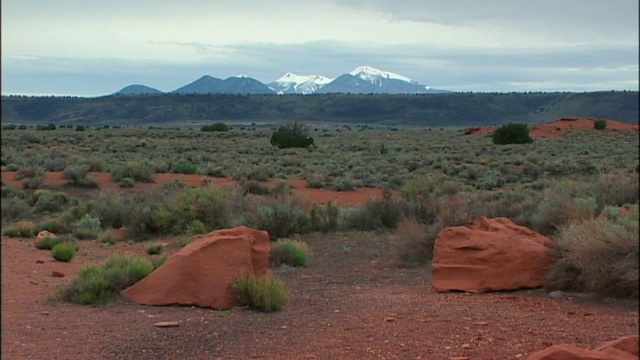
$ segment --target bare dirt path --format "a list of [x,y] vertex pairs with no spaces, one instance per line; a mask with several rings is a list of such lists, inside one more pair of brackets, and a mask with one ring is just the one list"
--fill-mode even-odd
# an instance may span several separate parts
[[[304,236],[315,252],[307,269],[276,269],[274,274],[285,281],[289,291],[289,302],[283,311],[271,315],[237,308],[227,313],[191,307],[153,307],[137,305],[122,301],[103,307],[91,307],[46,301],[47,295],[59,285],[69,283],[86,263],[101,263],[111,254],[143,254],[147,244],[119,244],[107,248],[94,241],[82,241],[79,255],[69,263],[54,262],[48,252],[33,248],[32,240],[2,239],[2,359],[322,359],[517,359],[553,344],[570,343],[589,348],[619,337],[639,333],[637,302],[585,300],[581,297],[559,300],[550,298],[541,290],[475,295],[460,293],[437,294],[429,288],[429,275],[426,269],[400,269],[393,265],[388,237],[369,233],[346,233],[340,234]],[[152,325],[160,321],[177,321],[181,326],[173,328],[157,328]],[[63,271],[67,276],[63,278],[51,277],[51,270]],[[178,251],[174,239],[168,238],[169,252]]]

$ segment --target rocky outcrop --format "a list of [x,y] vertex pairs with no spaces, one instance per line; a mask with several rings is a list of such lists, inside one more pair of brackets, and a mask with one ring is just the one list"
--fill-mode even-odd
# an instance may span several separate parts
[[438,291],[442,292],[454,290],[472,292],[498,291],[540,287],[544,284],[546,272],[552,261],[550,250],[551,242],[548,238],[526,227],[517,225],[507,218],[489,218],[478,216],[471,216],[465,226],[450,227],[441,231],[435,244],[432,266],[432,286]]
[[628,336],[604,344],[594,350],[589,350],[566,344],[556,345],[532,354],[526,360],[619,360],[639,360],[639,336]]
[[46,238],[57,238],[57,235],[46,230],[43,230],[39,232],[34,240],[34,246],[36,247]]
[[240,305],[231,283],[234,277],[244,275],[254,275],[259,276],[268,274],[271,250],[271,243],[267,232],[241,226],[236,228],[214,231],[191,243],[167,259],[163,265],[141,281],[123,291],[122,295],[128,300],[145,305],[191,305],[221,310]]

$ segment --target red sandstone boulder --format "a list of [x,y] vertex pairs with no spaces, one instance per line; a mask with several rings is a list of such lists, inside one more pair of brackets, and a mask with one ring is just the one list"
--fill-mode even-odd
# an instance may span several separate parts
[[639,360],[639,336],[627,336],[611,342],[606,343],[594,350],[588,350],[565,344],[553,346],[530,355],[526,360]]
[[432,266],[432,286],[438,291],[442,292],[456,290],[472,292],[482,292],[541,287],[544,283],[546,272],[552,261],[550,249],[551,241],[546,237],[526,227],[516,225],[509,218],[489,218],[478,216],[471,216],[465,226],[450,227],[441,231],[435,244]]
[[122,294],[128,300],[145,305],[192,305],[220,310],[228,309],[240,305],[230,281],[234,277],[244,275],[265,275],[269,270],[271,243],[267,232],[241,226],[236,228],[214,231],[194,241],[167,259],[163,265],[141,281],[124,290]]
[[46,230],[43,230],[39,232],[34,240],[34,246],[36,246],[36,247],[46,238],[57,238],[56,234],[50,232]]

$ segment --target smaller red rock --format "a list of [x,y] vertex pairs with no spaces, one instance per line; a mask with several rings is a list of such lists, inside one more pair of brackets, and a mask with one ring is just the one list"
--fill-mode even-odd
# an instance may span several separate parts
[[61,278],[67,276],[63,273],[55,270],[53,270],[51,274],[52,277],[59,277]]
[[154,324],[155,327],[159,327],[163,328],[170,327],[178,327],[179,325],[179,323],[177,322],[159,322]]

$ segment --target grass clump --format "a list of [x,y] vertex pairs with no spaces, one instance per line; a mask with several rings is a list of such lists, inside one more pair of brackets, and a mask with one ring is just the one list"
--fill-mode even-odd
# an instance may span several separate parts
[[28,238],[34,236],[36,229],[36,224],[32,221],[25,220],[17,222],[14,226],[10,227],[3,232],[4,235],[10,237],[19,237]]
[[61,243],[57,244],[52,247],[51,252],[53,258],[58,261],[67,262],[71,261],[75,256],[78,250],[78,246],[71,242]]
[[605,297],[638,298],[639,265],[638,261],[639,251],[639,232],[638,205],[636,204],[624,215],[624,211],[617,208],[606,208],[599,218],[572,222],[560,228],[556,240],[556,261],[550,271],[547,284],[550,288],[594,293],[599,296]]
[[306,267],[308,263],[308,259],[310,251],[308,244],[302,241],[287,239],[280,239],[273,244],[272,251],[272,262],[274,266],[287,265],[295,267]]
[[41,241],[36,243],[35,246],[37,249],[46,250],[52,250],[54,246],[55,246],[61,243],[60,239],[52,237],[46,237]]
[[147,254],[152,255],[156,255],[160,254],[164,251],[164,247],[165,248],[163,244],[151,244],[153,245],[149,245],[146,249]]
[[61,288],[58,293],[52,298],[75,303],[89,305],[102,305],[106,303],[110,300],[116,298],[120,291],[132,285],[148,275],[154,270],[154,265],[148,260],[140,256],[129,256],[125,257],[117,256],[109,259],[105,265],[89,265],[81,270],[78,278],[74,279],[69,286]]
[[273,312],[281,310],[287,301],[287,296],[285,286],[283,282],[270,276],[245,276],[232,279],[232,285],[240,301],[252,309],[263,312]]

